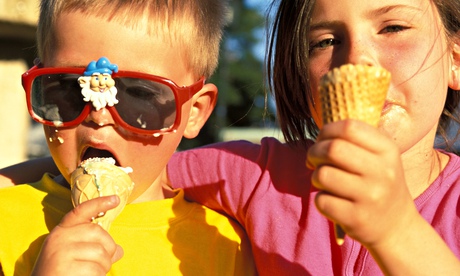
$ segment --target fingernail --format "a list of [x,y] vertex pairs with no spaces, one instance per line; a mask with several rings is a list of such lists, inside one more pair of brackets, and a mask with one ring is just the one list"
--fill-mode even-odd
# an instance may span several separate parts
[[111,195],[110,198],[110,202],[115,204],[120,202],[118,201],[120,200],[118,195]]

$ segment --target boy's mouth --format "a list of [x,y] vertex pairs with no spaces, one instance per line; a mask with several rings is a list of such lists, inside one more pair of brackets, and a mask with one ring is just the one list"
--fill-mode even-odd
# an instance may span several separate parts
[[115,155],[110,152],[106,150],[97,149],[92,147],[90,147],[86,149],[82,157],[81,162],[82,162],[90,158],[100,157],[98,158],[106,157],[104,158],[110,157],[116,160],[116,165],[119,166],[120,166],[119,162],[115,156]]

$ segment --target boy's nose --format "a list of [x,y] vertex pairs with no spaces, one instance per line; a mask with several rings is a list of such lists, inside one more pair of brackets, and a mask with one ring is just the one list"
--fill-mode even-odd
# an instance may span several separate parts
[[99,110],[97,110],[93,107],[91,111],[88,115],[85,120],[86,123],[92,122],[99,126],[114,125],[115,123],[113,118],[110,112],[105,108],[103,108]]

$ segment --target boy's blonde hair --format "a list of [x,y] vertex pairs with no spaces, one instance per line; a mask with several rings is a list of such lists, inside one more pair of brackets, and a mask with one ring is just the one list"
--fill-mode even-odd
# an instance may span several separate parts
[[[224,26],[226,24],[228,8],[226,0],[41,0],[37,36],[38,57],[43,60],[52,59],[54,47],[56,42],[55,29],[56,20],[61,13],[78,11],[87,14],[99,16],[106,20],[113,20],[132,28],[145,28],[149,34],[156,35],[158,31],[166,39],[179,44],[183,50],[178,54],[178,58],[185,58],[190,70],[195,73],[198,77],[203,76],[207,77],[211,76],[217,66],[219,54],[219,48]],[[162,53],[151,53],[155,55]]]

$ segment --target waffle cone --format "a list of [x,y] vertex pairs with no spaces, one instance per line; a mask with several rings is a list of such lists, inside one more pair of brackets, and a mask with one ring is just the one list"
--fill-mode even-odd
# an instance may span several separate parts
[[368,123],[374,126],[378,126],[382,109],[385,101],[390,82],[391,74],[383,68],[363,65],[355,65],[347,64],[329,71],[326,75],[322,77],[319,88],[323,121],[324,124],[346,119],[357,119]]
[[117,195],[120,197],[120,203],[117,207],[99,215],[98,217],[93,218],[93,222],[97,223],[108,231],[112,222],[121,212],[126,204],[133,189],[134,184],[128,174],[130,168],[126,169],[116,166],[115,161],[111,158],[93,158],[83,162],[71,175],[71,192],[73,205],[76,206],[88,200],[102,196]]

